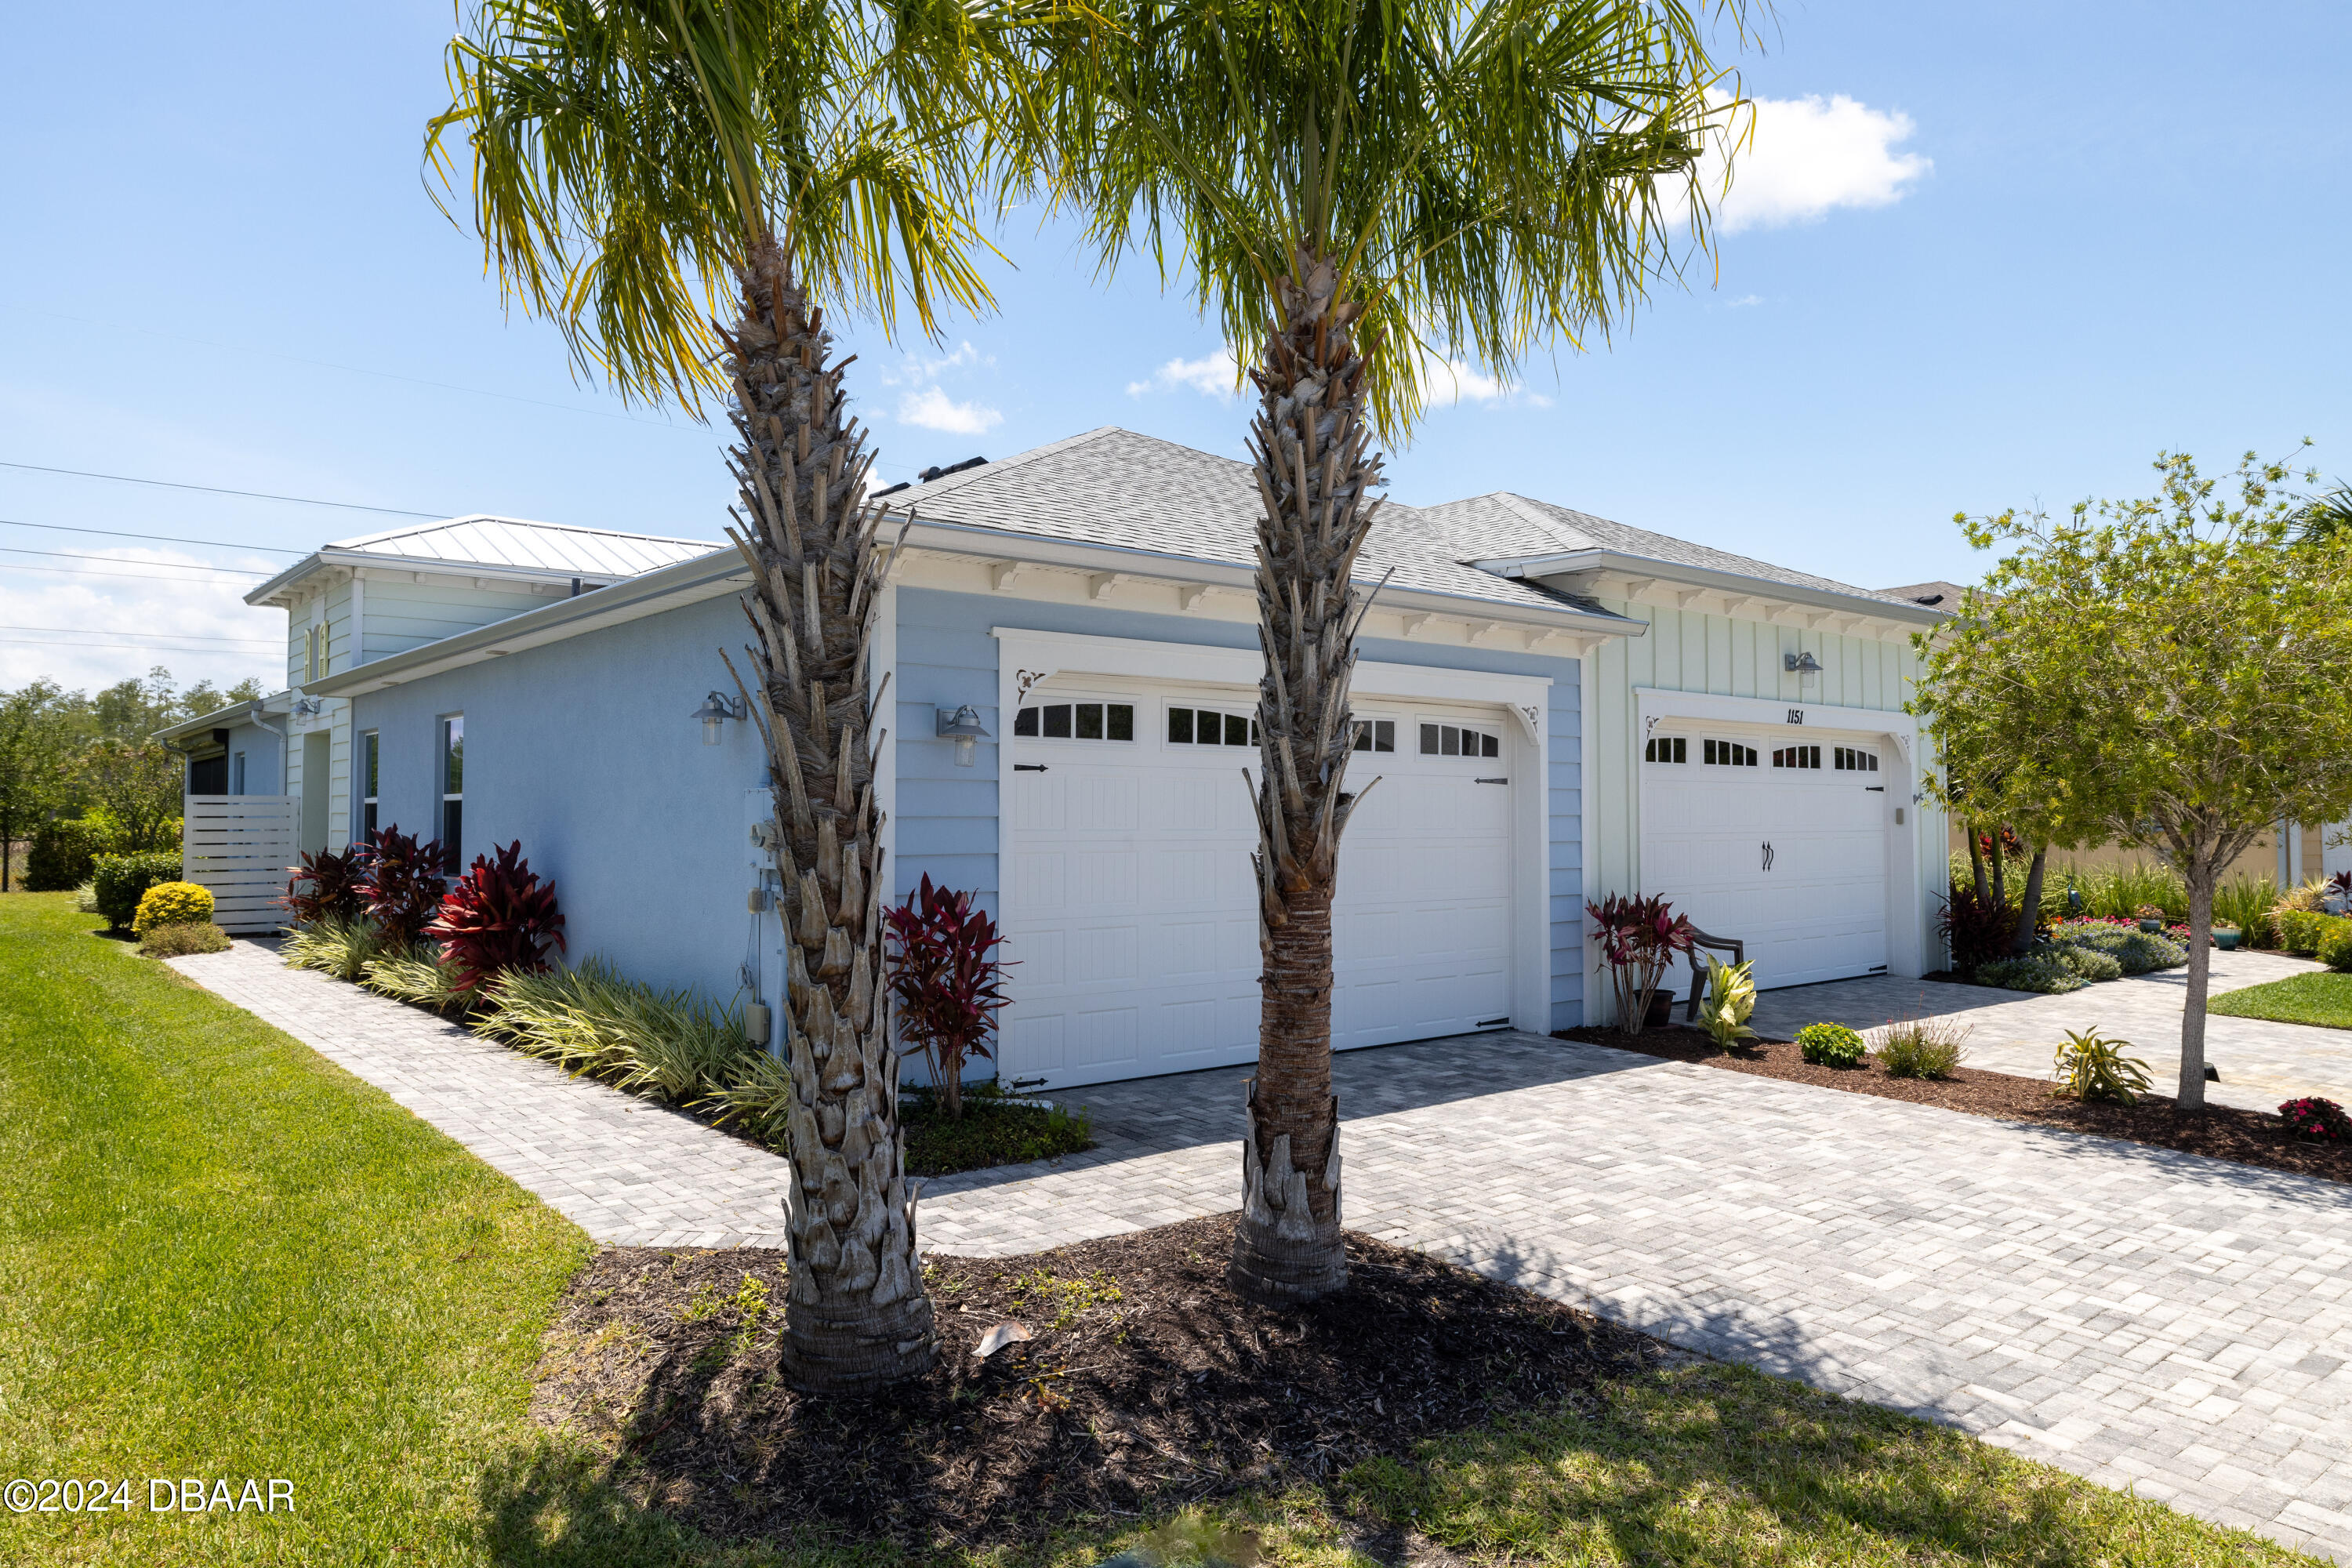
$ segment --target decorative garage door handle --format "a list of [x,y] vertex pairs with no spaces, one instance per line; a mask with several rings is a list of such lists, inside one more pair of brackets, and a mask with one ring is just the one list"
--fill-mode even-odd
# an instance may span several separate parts
[[1761,869],[1769,872],[1773,868],[1774,852],[1772,845],[1767,840],[1761,845],[1762,859]]
[[1015,763],[1013,771],[1029,771],[1043,772],[1047,771],[1047,764],[1023,764]]
[[1478,784],[1489,784],[1507,785],[1508,782],[1507,777],[1477,777],[1473,781]]

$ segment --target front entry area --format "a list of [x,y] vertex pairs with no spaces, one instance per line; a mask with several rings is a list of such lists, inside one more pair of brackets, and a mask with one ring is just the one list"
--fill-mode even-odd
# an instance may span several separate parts
[[1640,763],[1643,890],[1660,894],[1711,935],[1742,940],[1759,989],[1883,973],[1888,966],[1889,786],[1904,776],[1883,736],[1668,721],[1654,727]]
[[[1013,715],[1003,877],[1013,1005],[1003,1017],[1001,1075],[1009,1087],[1051,1089],[1246,1062],[1257,1052],[1259,972],[1249,775],[1258,773],[1251,691],[1225,687],[1071,675],[1029,695]],[[1349,787],[1370,791],[1343,839],[1335,917],[1334,1048],[1386,1045],[1508,1025],[1513,1008],[1514,792],[1540,786],[1507,713],[1496,707],[1358,697]]]

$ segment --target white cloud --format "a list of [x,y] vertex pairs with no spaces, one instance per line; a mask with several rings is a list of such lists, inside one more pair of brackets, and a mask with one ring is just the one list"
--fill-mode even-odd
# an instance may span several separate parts
[[898,406],[898,418],[904,423],[945,433],[981,436],[1003,421],[1002,413],[976,403],[959,403],[952,400],[937,385],[902,395]]
[[1422,358],[1420,368],[1425,402],[1429,406],[1457,405],[1466,401],[1476,404],[1522,404],[1537,407],[1550,407],[1551,398],[1523,388],[1507,388],[1499,381],[1468,362],[1426,353]]
[[1763,302],[1763,297],[1752,293],[1735,299],[1724,301],[1722,306],[1726,309],[1737,309],[1759,306]]
[[[1731,187],[1714,201],[1715,216],[1724,233],[1816,220],[1836,208],[1887,206],[1934,167],[1928,157],[1895,151],[1916,129],[1907,114],[1874,109],[1841,93],[1829,99],[1752,100],[1752,133],[1730,158]],[[1710,192],[1723,191],[1723,157],[1713,153],[1701,177]]]
[[993,356],[982,356],[971,342],[965,340],[954,351],[943,356],[928,359],[904,356],[897,367],[881,372],[877,378],[882,384],[893,386],[920,386],[938,381],[950,372],[974,365],[993,365]]
[[[38,565],[68,570],[25,570],[32,557],[0,556],[13,570],[0,570],[0,689],[47,678],[69,689],[90,689],[144,674],[154,665],[171,669],[182,687],[205,679],[220,687],[257,677],[269,691],[285,686],[285,613],[245,606],[240,596],[261,578],[173,570],[204,563],[194,555],[167,550],[112,549],[88,552],[100,559],[39,561]],[[248,557],[225,563],[240,570],[276,571],[278,564]]]
[[1238,395],[1240,389],[1236,361],[1229,349],[1223,348],[1195,360],[1171,359],[1158,369],[1149,379],[1129,383],[1127,390],[1130,396],[1141,396],[1153,391],[1187,387],[1203,395],[1228,401]]

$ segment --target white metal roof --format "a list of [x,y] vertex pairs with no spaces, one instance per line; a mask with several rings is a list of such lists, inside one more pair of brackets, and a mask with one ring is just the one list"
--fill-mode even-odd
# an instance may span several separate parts
[[340,542],[326,546],[330,550],[415,560],[505,567],[607,579],[629,577],[725,548],[723,542],[692,540],[474,514]]

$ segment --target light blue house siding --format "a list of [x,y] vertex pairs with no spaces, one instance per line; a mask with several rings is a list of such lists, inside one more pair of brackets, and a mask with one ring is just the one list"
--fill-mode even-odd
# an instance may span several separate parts
[[[730,996],[751,943],[774,944],[773,917],[759,931],[742,899],[748,888],[746,797],[766,776],[756,733],[747,722],[726,723],[720,746],[706,746],[690,714],[707,690],[729,685],[715,651],[744,640],[741,615],[731,595],[353,697],[353,734],[379,736],[379,823],[428,837],[439,833],[439,721],[455,712],[466,716],[463,858],[519,838],[534,869],[556,884],[573,960],[599,954],[636,980]],[[954,767],[951,746],[931,740],[932,708],[972,704],[994,736],[1008,729],[998,711],[995,626],[1234,647],[1255,647],[1255,628],[1244,624],[932,590],[898,591],[892,725],[898,735],[895,892],[903,896],[923,874],[994,902],[999,879],[995,742],[982,742],[973,768]],[[1581,1022],[1579,661],[1571,658],[1366,638],[1360,654],[1370,660],[1549,678],[1551,1002],[1554,1027]]]
[[[998,887],[997,765],[992,742],[980,745],[974,767],[956,768],[950,746],[930,741],[933,708],[972,704],[993,736],[1003,736],[1010,725],[998,710],[995,626],[1240,648],[1257,647],[1254,626],[1181,616],[1143,614],[1105,605],[1064,604],[905,587],[898,592],[895,731],[910,741],[898,748],[898,868],[893,888],[903,895],[921,874],[973,890],[992,909]],[[1551,679],[1549,731],[1549,864],[1552,1026],[1572,1027],[1583,1021],[1581,932],[1580,661],[1572,658],[1366,637],[1358,646],[1363,660],[1535,676]]]
[[[283,742],[278,734],[249,722],[231,726],[226,750],[229,762],[228,792],[257,795],[284,794],[283,763]],[[245,757],[244,788],[238,791],[236,760],[240,753]]]
[[457,711],[467,718],[462,855],[467,859],[519,837],[533,869],[555,883],[572,959],[600,954],[630,977],[662,987],[694,986],[725,999],[734,994],[751,933],[745,798],[765,778],[765,760],[749,722],[726,723],[721,745],[706,746],[691,713],[709,689],[730,688],[715,649],[743,642],[744,620],[731,595],[354,697],[354,735],[375,730],[380,742],[379,823],[427,837],[438,834],[438,720]]

